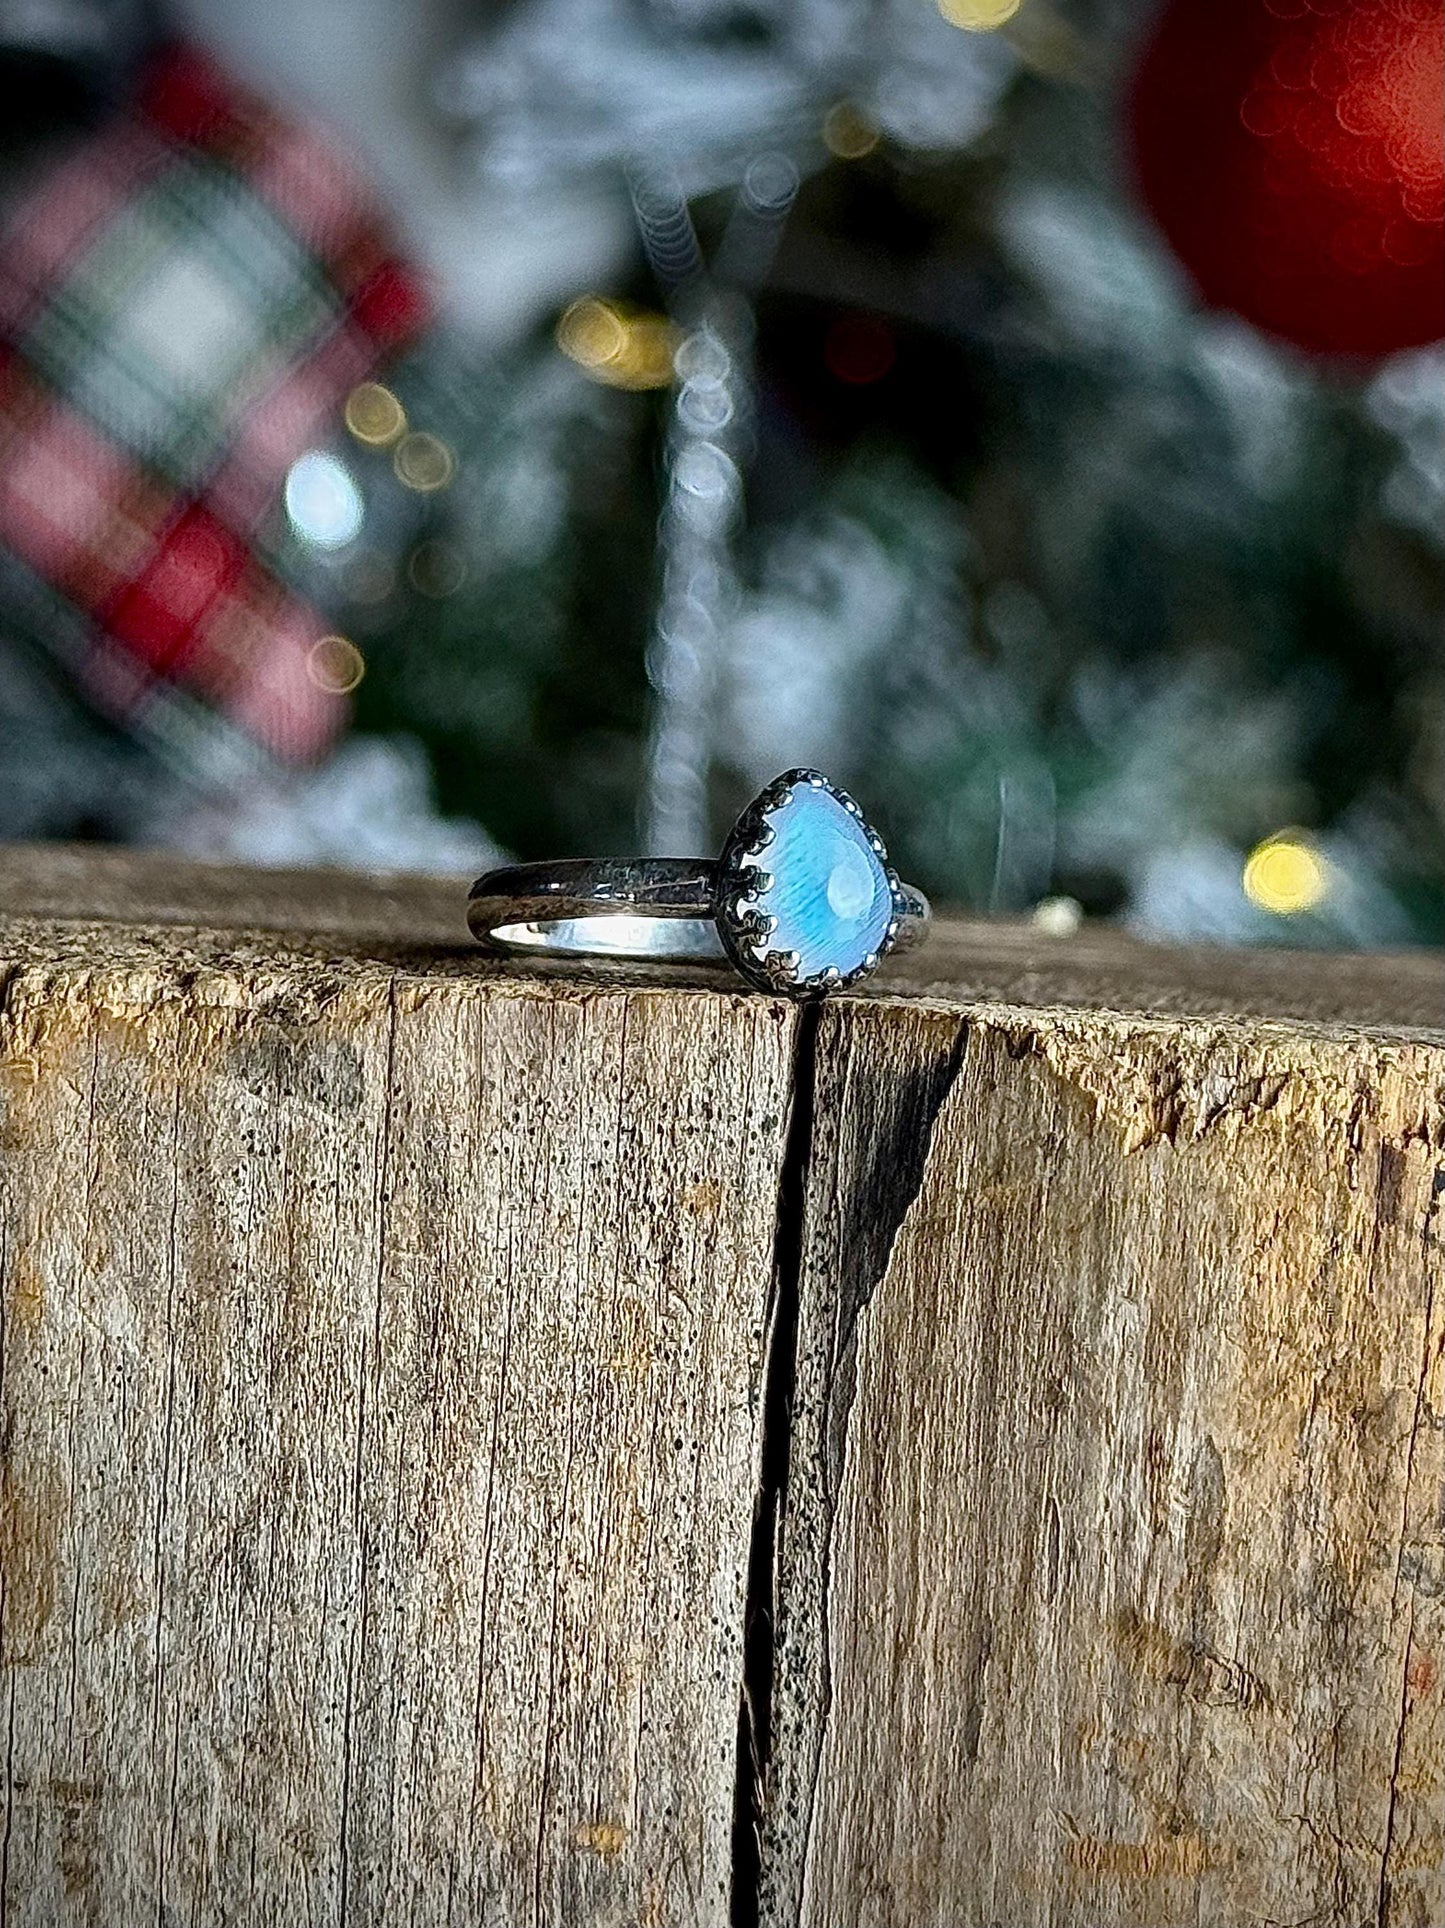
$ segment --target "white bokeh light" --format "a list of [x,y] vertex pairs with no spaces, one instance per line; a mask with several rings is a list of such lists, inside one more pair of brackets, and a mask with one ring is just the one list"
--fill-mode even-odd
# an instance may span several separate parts
[[360,492],[348,468],[334,456],[322,450],[311,450],[295,460],[287,475],[284,493],[285,510],[296,532],[307,542],[323,549],[341,549],[356,540],[364,521],[364,506]]

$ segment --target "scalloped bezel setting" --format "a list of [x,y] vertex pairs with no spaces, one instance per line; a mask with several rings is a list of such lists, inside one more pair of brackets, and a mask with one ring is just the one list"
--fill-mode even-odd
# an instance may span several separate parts
[[864,978],[895,945],[907,909],[900,881],[890,865],[884,845],[854,800],[815,770],[797,768],[774,780],[745,810],[723,846],[715,916],[724,947],[738,971],[758,988],[799,998],[823,995]]

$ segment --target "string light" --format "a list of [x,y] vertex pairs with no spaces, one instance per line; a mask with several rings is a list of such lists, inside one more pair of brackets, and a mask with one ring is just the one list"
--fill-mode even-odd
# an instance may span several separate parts
[[938,9],[943,18],[951,24],[966,31],[979,32],[993,31],[1007,23],[1019,10],[1023,0],[937,0]]
[[1297,832],[1283,831],[1262,841],[1247,857],[1241,882],[1246,896],[1255,906],[1277,915],[1290,916],[1314,910],[1328,894],[1330,883],[1328,867],[1319,852]]
[[822,136],[825,145],[832,154],[841,159],[850,160],[862,158],[876,149],[880,139],[879,129],[850,101],[842,100],[829,109],[823,121]]
[[339,635],[329,635],[321,638],[311,646],[306,659],[307,674],[318,688],[331,695],[346,695],[355,690],[365,675],[365,662],[360,650],[348,639]]
[[449,446],[437,436],[425,431],[411,431],[397,445],[393,459],[393,467],[398,480],[407,487],[422,493],[432,492],[448,486],[456,471],[456,458]]
[[674,377],[675,331],[665,316],[590,295],[571,303],[557,323],[556,340],[563,353],[598,382],[624,389],[638,391],[667,387]]
[[359,441],[368,446],[386,447],[399,440],[406,431],[407,419],[403,406],[392,391],[380,383],[366,382],[352,390],[345,403],[344,418],[347,429]]

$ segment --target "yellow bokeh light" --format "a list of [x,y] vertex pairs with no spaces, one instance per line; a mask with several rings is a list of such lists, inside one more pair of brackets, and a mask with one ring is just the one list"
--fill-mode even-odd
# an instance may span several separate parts
[[588,370],[599,369],[616,360],[626,346],[627,324],[620,310],[613,304],[598,297],[589,296],[570,303],[557,324],[556,337],[564,355]]
[[1019,10],[1023,0],[937,0],[938,10],[949,23],[966,31],[981,32],[993,31],[1007,23]]
[[666,316],[590,295],[572,303],[559,320],[555,336],[562,351],[594,379],[616,388],[642,390],[666,387],[672,382],[676,335]]
[[640,390],[667,387],[673,379],[676,342],[674,329],[663,315],[644,313],[631,318],[628,324],[627,344],[621,356],[605,372],[606,378],[625,388]]
[[1284,916],[1300,914],[1317,908],[1329,892],[1330,874],[1324,859],[1298,832],[1280,832],[1257,845],[1246,860],[1242,880],[1243,891],[1253,904],[1274,914]]
[[331,695],[345,695],[355,690],[365,675],[365,662],[361,652],[353,642],[341,635],[327,635],[311,646],[306,661],[307,674],[317,687]]
[[347,428],[356,439],[369,446],[386,447],[398,440],[406,431],[407,420],[404,408],[392,391],[378,383],[366,382],[352,390],[345,404],[344,417]]
[[837,102],[826,114],[822,129],[823,144],[838,158],[849,160],[863,158],[879,145],[880,135],[878,128],[848,100]]
[[456,459],[450,447],[437,436],[425,431],[414,431],[407,434],[397,446],[393,459],[393,466],[398,479],[407,487],[425,493],[443,488],[452,480],[456,469]]

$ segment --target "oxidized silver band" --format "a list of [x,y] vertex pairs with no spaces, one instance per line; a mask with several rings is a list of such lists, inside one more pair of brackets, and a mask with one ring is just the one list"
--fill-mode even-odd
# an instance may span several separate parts
[[[795,995],[818,994],[863,976],[888,952],[917,942],[926,933],[930,909],[922,893],[896,879],[880,841],[850,798],[813,771],[799,770],[778,779],[742,814],[718,861],[674,858],[575,860],[517,865],[490,871],[473,885],[468,903],[468,925],[478,941],[498,952],[643,960],[697,961],[726,955],[751,983]],[[795,884],[821,844],[836,868],[801,894]],[[808,906],[808,932],[798,936],[789,926],[797,923],[799,898]],[[830,811],[818,828],[801,820]]]

